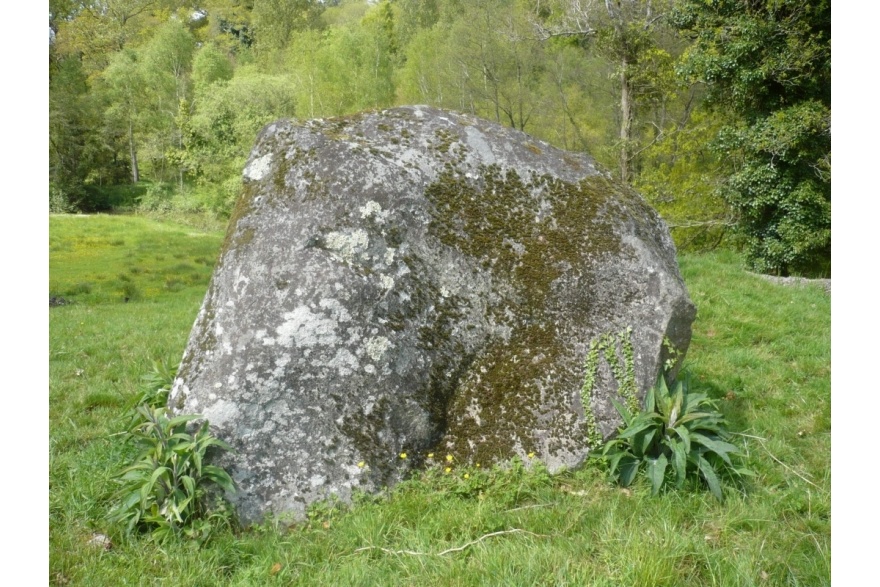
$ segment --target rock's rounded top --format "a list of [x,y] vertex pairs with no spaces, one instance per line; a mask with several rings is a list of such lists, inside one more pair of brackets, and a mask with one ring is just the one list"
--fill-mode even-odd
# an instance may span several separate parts
[[244,520],[259,519],[266,511],[302,513],[306,503],[332,495],[348,496],[354,487],[369,490],[394,482],[432,450],[455,455],[456,461],[485,463],[533,452],[552,468],[577,466],[596,439],[612,431],[616,422],[609,398],[621,395],[635,398],[652,384],[665,357],[664,337],[682,352],[687,348],[694,311],[678,272],[673,243],[660,217],[633,191],[612,181],[587,155],[564,152],[523,133],[475,117],[424,106],[411,106],[335,119],[271,123],[262,132],[244,170],[244,190],[234,212],[212,283],[191,335],[170,400],[177,411],[203,414],[238,453],[227,462],[243,491],[237,500]]
[[306,152],[334,143],[344,150],[368,149],[374,156],[388,159],[398,166],[411,172],[423,172],[429,181],[435,179],[439,162],[471,168],[481,165],[498,165],[503,171],[514,169],[523,174],[549,174],[566,181],[575,182],[586,176],[599,173],[594,160],[586,154],[565,152],[517,130],[499,125],[473,116],[426,106],[405,106],[377,112],[367,112],[340,118],[315,119],[299,124],[293,121],[279,121],[266,126],[260,134],[257,145],[245,169],[244,179],[260,181],[272,160],[272,137],[284,137]]

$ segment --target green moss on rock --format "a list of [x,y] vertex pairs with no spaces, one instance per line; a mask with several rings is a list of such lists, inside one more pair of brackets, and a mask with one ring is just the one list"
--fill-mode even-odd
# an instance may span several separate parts
[[545,176],[522,177],[515,171],[493,165],[481,167],[479,176],[471,179],[449,167],[425,192],[436,209],[429,230],[444,244],[469,255],[497,277],[498,283],[511,283],[516,295],[493,312],[493,318],[512,327],[509,341],[496,341],[476,359],[467,376],[459,384],[447,439],[473,439],[466,447],[459,441],[453,450],[460,460],[486,462],[513,457],[516,438],[522,451],[530,452],[537,449],[528,431],[535,429],[535,418],[546,420],[548,439],[574,439],[577,445],[596,435],[571,418],[573,406],[560,401],[561,394],[546,393],[548,387],[577,389],[578,382],[557,367],[571,362],[571,349],[563,348],[557,325],[548,319],[548,310],[557,305],[553,284],[566,272],[583,265],[585,259],[625,254],[608,206],[618,205],[619,190],[603,176],[590,177],[576,184]]

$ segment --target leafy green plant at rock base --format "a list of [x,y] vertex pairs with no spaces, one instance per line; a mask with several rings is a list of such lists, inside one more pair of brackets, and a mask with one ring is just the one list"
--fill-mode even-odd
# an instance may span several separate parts
[[153,369],[142,377],[144,384],[144,390],[137,398],[137,402],[136,406],[144,405],[153,408],[160,407],[166,405],[179,365],[171,367],[163,360],[153,361]]
[[111,521],[124,522],[129,533],[141,527],[151,529],[153,538],[161,541],[180,534],[200,541],[209,538],[216,524],[228,524],[230,516],[220,497],[211,492],[215,487],[230,492],[234,491],[233,481],[226,471],[219,467],[202,463],[210,447],[231,450],[228,445],[210,434],[207,421],[203,422],[193,434],[186,432],[186,424],[201,417],[196,415],[185,415],[168,418],[165,408],[142,405],[136,409],[141,419],[129,432],[130,438],[143,449],[134,463],[121,471],[117,479],[121,486],[116,495],[116,504],[110,515]]
[[646,394],[644,411],[634,413],[626,406],[611,399],[625,423],[618,436],[605,444],[599,457],[605,461],[613,478],[624,487],[630,485],[643,466],[652,486],[652,494],[657,495],[668,479],[673,478],[676,487],[681,489],[688,478],[701,477],[718,501],[723,501],[721,480],[726,477],[740,477],[752,474],[746,469],[737,467],[731,457],[739,456],[739,448],[728,442],[725,418],[706,394],[690,394],[684,381],[677,381],[671,393],[662,374],[655,387]]

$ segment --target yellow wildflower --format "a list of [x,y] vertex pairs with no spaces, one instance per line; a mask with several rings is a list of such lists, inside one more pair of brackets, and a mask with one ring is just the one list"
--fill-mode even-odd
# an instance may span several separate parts
[[453,456],[450,454],[449,453],[446,457],[447,462],[452,462],[453,460]]
[[433,458],[434,457],[434,453],[428,453],[427,457],[429,458]]
[[469,479],[469,474],[467,473],[465,473],[464,476],[465,479]]
[[533,452],[528,453],[528,459],[533,459],[535,457],[535,453]]
[[450,473],[452,469],[450,468],[452,467],[446,467],[445,469],[445,473]]
[[365,467],[365,463],[364,461],[360,461],[357,465],[359,468],[363,468]]
[[406,459],[407,457],[407,453],[403,452],[399,454],[401,459]]

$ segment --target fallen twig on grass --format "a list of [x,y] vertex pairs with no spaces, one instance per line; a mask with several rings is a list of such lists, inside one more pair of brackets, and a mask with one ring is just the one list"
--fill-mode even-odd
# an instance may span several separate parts
[[504,513],[509,513],[524,510],[544,507],[548,507],[553,506],[558,504],[555,503],[550,503],[546,504],[537,504],[522,506],[504,511]]
[[417,556],[442,556],[456,552],[460,552],[488,538],[505,534],[520,533],[528,534],[539,537],[549,537],[548,535],[538,534],[522,529],[512,529],[508,530],[498,531],[486,534],[461,546],[447,549],[437,553],[423,552],[404,550],[394,550],[376,546],[367,546],[356,549],[354,552],[370,550],[380,550],[389,554],[405,554]]
[[811,485],[821,490],[822,488],[810,480],[806,477],[790,467],[783,462],[771,453],[764,442],[766,439],[757,436],[740,433],[734,433],[737,435],[757,440],[761,446],[770,457],[788,471],[794,474],[801,479]]

